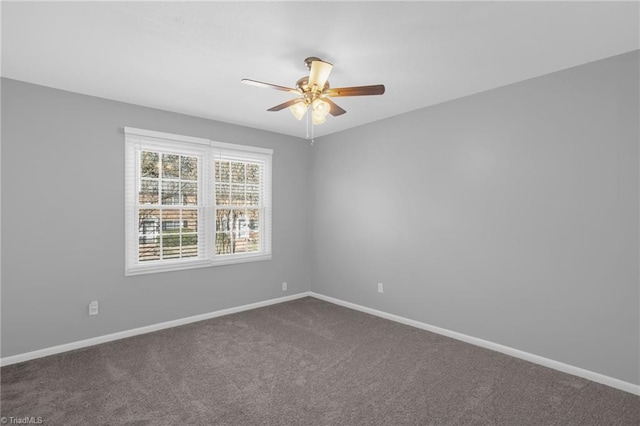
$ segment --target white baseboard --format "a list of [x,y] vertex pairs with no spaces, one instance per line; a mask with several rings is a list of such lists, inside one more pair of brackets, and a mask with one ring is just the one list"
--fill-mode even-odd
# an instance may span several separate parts
[[310,296],[335,304],[383,318],[428,331],[488,349],[492,350],[566,373],[580,377],[640,396],[640,386],[598,373],[533,354],[492,342],[442,328],[381,311],[313,292],[310,292]]
[[303,292],[292,295],[225,309],[217,311],[174,320],[96,337],[24,353],[2,358],[0,358],[0,366],[4,366],[52,355],[87,347],[160,330],[178,326],[222,316],[276,304],[310,296],[310,292]]
[[11,356],[0,359],[0,366],[4,366],[87,347],[125,338],[222,316],[285,302],[309,296],[352,309],[411,326],[502,353],[537,364],[580,377],[640,396],[640,386],[601,374],[499,344],[460,333],[363,306],[310,291],[292,295],[225,309],[124,331],[60,345]]

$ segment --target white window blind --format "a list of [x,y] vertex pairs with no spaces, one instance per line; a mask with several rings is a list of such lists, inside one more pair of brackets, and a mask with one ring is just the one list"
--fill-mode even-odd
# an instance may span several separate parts
[[271,164],[272,150],[139,129],[125,128],[125,214],[126,274],[130,275],[271,259]]

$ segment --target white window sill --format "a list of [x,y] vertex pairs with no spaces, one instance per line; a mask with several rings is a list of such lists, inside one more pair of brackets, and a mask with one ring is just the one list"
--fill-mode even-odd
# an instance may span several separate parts
[[222,256],[214,260],[204,259],[184,260],[173,262],[164,261],[152,263],[140,264],[126,268],[125,276],[129,276],[176,271],[190,269],[229,265],[252,262],[271,260],[271,254],[263,254],[249,255],[243,254],[241,255],[230,255]]

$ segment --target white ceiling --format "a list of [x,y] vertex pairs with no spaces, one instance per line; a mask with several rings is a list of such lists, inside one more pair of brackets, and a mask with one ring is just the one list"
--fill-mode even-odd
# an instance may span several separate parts
[[395,115],[640,48],[638,2],[368,2],[352,2],[140,2],[2,3],[2,76],[51,87],[292,135],[305,138],[306,126],[287,111],[269,112],[265,109],[290,99],[291,94],[240,84],[243,77],[292,87],[307,71],[302,60],[308,56],[317,56],[335,65],[329,80],[332,87],[385,84],[385,95],[333,99],[349,113],[339,117],[329,117],[326,123],[314,129],[317,137]]

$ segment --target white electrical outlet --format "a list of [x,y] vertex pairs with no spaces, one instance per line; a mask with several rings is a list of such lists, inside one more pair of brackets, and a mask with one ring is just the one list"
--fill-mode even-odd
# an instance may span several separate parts
[[282,282],[282,291],[287,291],[287,282]]
[[98,315],[99,310],[99,306],[98,301],[92,301],[89,305],[89,315]]
[[384,283],[378,283],[378,293],[384,293],[383,284]]

